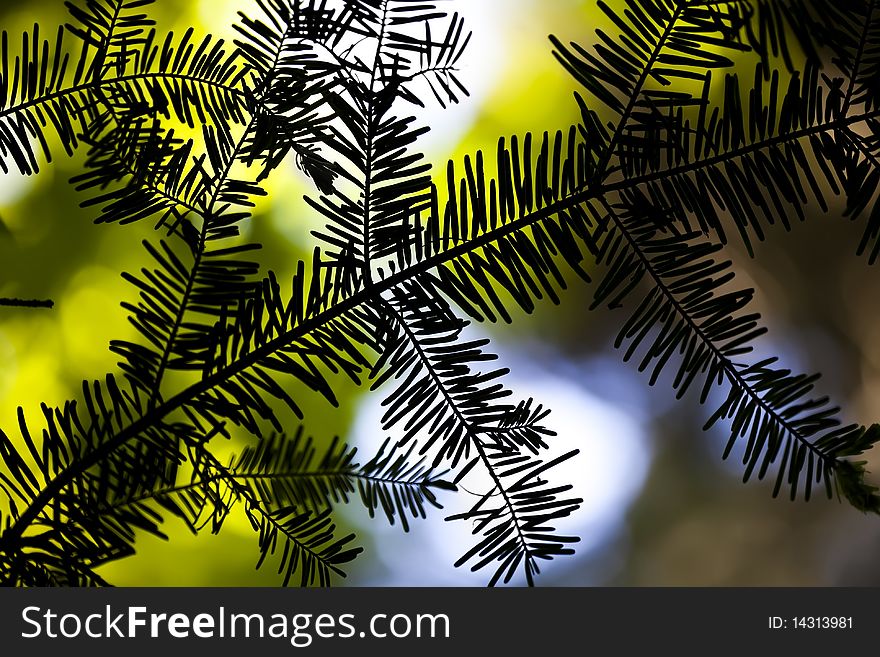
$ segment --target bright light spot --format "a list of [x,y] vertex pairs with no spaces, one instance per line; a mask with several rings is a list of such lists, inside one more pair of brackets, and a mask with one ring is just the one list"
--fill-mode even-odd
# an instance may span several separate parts
[[[641,489],[648,473],[651,457],[643,425],[630,414],[592,394],[577,379],[558,374],[562,364],[545,359],[540,362],[522,356],[503,359],[513,371],[505,380],[518,399],[531,397],[553,410],[545,423],[558,433],[545,456],[547,460],[574,449],[581,450],[577,456],[553,470],[551,481],[575,485],[569,495],[583,498],[583,505],[572,517],[558,521],[556,527],[560,532],[580,536],[575,556],[541,563],[542,575],[554,572],[559,578],[596,558],[600,549],[620,535],[627,510]],[[489,568],[473,573],[466,567],[455,569],[452,564],[474,544],[470,524],[463,522],[444,522],[445,517],[465,510],[474,500],[473,495],[491,488],[486,475],[476,477],[469,475],[463,483],[469,492],[444,493],[440,499],[446,508],[430,512],[427,520],[414,523],[409,536],[379,520],[364,522],[364,535],[371,535],[376,544],[370,551],[379,561],[370,573],[351,573],[365,580],[353,582],[358,585],[407,586],[484,586],[494,572]],[[354,440],[364,458],[375,451],[386,435],[380,429],[382,391],[368,397],[358,416],[353,432]]]
[[239,23],[238,11],[242,11],[251,18],[258,19],[264,19],[262,12],[258,10],[255,3],[248,3],[249,6],[245,8],[240,0],[199,0],[196,6],[198,20],[206,32],[212,33],[219,38],[227,39],[236,37],[237,33],[232,29],[232,25]]
[[0,207],[7,207],[13,205],[28,193],[33,188],[35,180],[35,176],[30,176],[24,175],[18,172],[17,168],[13,167],[8,173],[0,173]]

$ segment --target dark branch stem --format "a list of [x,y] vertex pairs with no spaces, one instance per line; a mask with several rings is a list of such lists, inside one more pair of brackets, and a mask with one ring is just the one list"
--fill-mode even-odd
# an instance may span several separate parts
[[162,382],[169,363],[171,354],[186,313],[204,252],[205,241],[208,225],[207,219],[203,217],[203,224],[201,229],[192,267],[189,272],[183,294],[176,312],[172,326],[162,350],[161,356],[151,388],[147,408],[151,409],[155,407],[160,395]]
[[105,37],[97,48],[97,55],[94,63],[93,80],[96,84],[100,84],[101,79],[107,52],[113,39],[113,35],[118,23],[124,3],[123,0],[117,0],[114,7],[113,14],[108,24]]
[[50,300],[9,298],[0,298],[0,306],[5,307],[34,308],[39,308],[50,309],[54,307],[54,301]]

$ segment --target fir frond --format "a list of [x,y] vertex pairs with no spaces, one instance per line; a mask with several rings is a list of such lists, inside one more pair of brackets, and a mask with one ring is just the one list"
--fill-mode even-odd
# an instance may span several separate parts
[[[651,335],[642,368],[653,366],[652,382],[675,354],[681,359],[674,385],[682,395],[697,375],[706,374],[703,401],[711,388],[729,378],[738,399],[747,400],[753,416],[769,415],[787,438],[774,441],[768,464],[788,439],[806,450],[788,479],[794,493],[805,469],[813,476],[812,457],[829,463],[817,480],[830,492],[837,474],[851,471],[850,461],[812,449],[836,423],[836,407],[808,402],[794,414],[804,425],[789,421],[787,401],[774,408],[776,397],[764,378],[747,376],[749,364],[733,365],[730,359],[748,351],[748,343],[762,332],[755,315],[739,314],[752,294],[717,292],[728,279],[724,265],[703,259],[718,247],[691,248],[695,236],[688,217],[696,214],[702,230],[723,234],[722,211],[730,211],[748,247],[750,230],[763,237],[758,211],[787,223],[792,211],[799,213],[811,194],[825,208],[823,182],[835,192],[842,188],[854,155],[836,145],[841,133],[866,120],[866,114],[841,117],[834,94],[824,103],[818,66],[809,61],[802,76],[795,73],[783,94],[775,73],[765,82],[759,68],[746,112],[735,75],[728,75],[722,109],[711,110],[708,69],[730,65],[715,55],[705,54],[712,62],[684,58],[696,36],[686,42],[678,30],[707,34],[736,50],[747,49],[738,38],[746,22],[713,4],[692,3],[663,8],[649,2],[637,12],[630,2],[628,20],[642,22],[647,41],[638,46],[620,18],[622,46],[611,48],[606,37],[594,56],[579,48],[561,55],[570,71],[617,117],[606,127],[580,98],[584,122],[578,131],[544,137],[536,157],[530,135],[509,149],[500,141],[496,162],[497,179],[487,178],[481,154],[465,161],[466,175],[456,187],[451,164],[445,212],[435,206],[423,228],[424,242],[398,254],[396,267],[412,275],[430,262],[435,286],[476,319],[508,319],[510,302],[530,312],[539,298],[558,300],[557,290],[566,286],[559,264],[563,263],[589,281],[585,263],[594,254],[611,269],[597,287],[597,298],[615,307],[631,294],[651,262],[652,292],[624,328],[618,343],[630,341],[626,359]],[[664,84],[675,78],[703,80],[702,92],[652,93],[649,79]],[[854,444],[869,445],[870,429],[852,426],[840,431]],[[678,272],[689,303],[676,299],[662,279]],[[869,485],[862,479],[847,485],[862,492],[853,497],[872,499]],[[618,216],[617,202],[630,213],[638,200],[639,209],[634,219]],[[631,55],[632,68],[610,65],[624,56],[623,47]],[[694,122],[674,106],[694,107],[698,118]],[[800,380],[785,373],[779,382],[781,388]],[[762,90],[770,86],[769,112]],[[691,61],[704,72],[693,78]],[[811,170],[817,159],[823,180]],[[655,240],[658,230],[670,231]]]
[[[467,512],[449,519],[476,520],[474,532],[483,534],[476,547],[455,564],[460,565],[480,554],[473,571],[498,561],[490,586],[503,576],[506,583],[521,566],[528,583],[533,586],[533,576],[539,572],[536,560],[574,553],[563,545],[579,541],[578,537],[556,536],[554,528],[545,524],[550,519],[567,516],[578,508],[582,499],[557,500],[556,496],[572,487],[541,488],[546,482],[537,476],[560,461],[544,465],[534,456],[547,447],[545,439],[554,433],[541,424],[549,412],[539,406],[533,407],[531,399],[513,406],[499,402],[511,394],[497,381],[507,370],[479,372],[472,368],[495,357],[482,351],[487,340],[464,342],[460,334],[466,323],[454,316],[437,291],[417,279],[392,290],[385,306],[390,322],[382,357],[376,362],[377,377],[374,388],[391,379],[400,380],[395,391],[386,400],[385,429],[405,421],[402,445],[427,430],[429,436],[419,453],[435,450],[434,464],[450,459],[454,467],[467,460],[454,481],[459,482],[479,463],[487,470],[495,486]],[[526,470],[529,474],[510,485],[506,478],[520,475]],[[501,501],[487,510],[484,505],[496,495]]]
[[499,381],[509,371],[505,368],[481,372],[475,370],[480,364],[495,360],[497,356],[483,351],[489,340],[463,341],[461,333],[468,323],[456,317],[443,299],[427,280],[413,279],[391,290],[383,307],[388,329],[383,338],[382,356],[374,364],[373,390],[393,379],[400,382],[384,402],[383,428],[387,430],[404,421],[401,444],[409,443],[427,429],[429,436],[419,451],[423,454],[436,447],[435,465],[447,459],[455,466],[469,459],[476,441],[487,441],[502,449],[525,448],[533,453],[547,446],[543,439],[551,433],[536,422],[520,433],[496,430],[514,407],[501,402],[511,394]]
[[65,153],[70,154],[80,145],[80,134],[87,132],[88,125],[100,115],[101,109],[92,102],[89,92],[90,82],[79,65],[72,74],[71,55],[66,52],[63,28],[59,28],[52,41],[41,39],[39,26],[35,25],[33,31],[21,34],[21,51],[11,52],[10,36],[5,30],[0,37],[0,140],[0,166],[5,174],[9,172],[12,162],[21,174],[33,174],[40,170],[40,155],[50,162],[54,159],[49,130],[55,135]]
[[[42,407],[43,427],[39,443],[33,438],[23,412],[19,409],[19,426],[25,452],[19,448],[4,434],[0,432],[0,450],[9,475],[0,475],[0,483],[10,502],[10,513],[0,546],[9,564],[25,561],[40,565],[41,573],[58,575],[66,582],[73,571],[81,575],[97,564],[132,552],[133,531],[129,523],[111,517],[94,519],[92,502],[95,495],[103,499],[126,495],[133,489],[148,488],[174,480],[181,458],[178,448],[180,437],[176,426],[155,423],[137,428],[138,441],[123,444],[114,440],[119,433],[128,429],[144,414],[146,401],[137,391],[123,388],[109,375],[103,383],[83,384],[82,403],[70,402],[59,408]],[[0,575],[8,584],[29,584],[14,567]]]
[[[559,498],[560,494],[566,493],[573,488],[570,484],[553,486],[543,477],[548,471],[576,455],[577,449],[547,462],[533,458],[529,455],[485,445],[479,448],[493,480],[495,486],[482,496],[467,512],[450,516],[447,520],[465,520],[474,522],[473,533],[482,535],[476,544],[456,562],[456,567],[472,562],[471,570],[476,571],[495,562],[495,571],[488,585],[493,586],[499,582],[509,583],[521,568],[528,586],[534,586],[534,577],[540,573],[539,560],[550,560],[575,553],[571,545],[580,541],[578,537],[559,534],[551,523],[570,515],[578,509],[583,500],[576,498]],[[522,420],[513,413],[508,421],[512,424]]]
[[[283,54],[291,47],[284,34],[293,31],[305,39],[317,36],[297,27],[301,14],[286,15],[287,23],[274,26],[279,33],[272,62],[274,67],[249,78],[259,88],[253,98],[253,110],[242,133],[233,136],[231,124],[216,117],[214,123],[202,126],[205,154],[194,156],[192,139],[182,144],[153,121],[148,132],[139,122],[129,122],[124,129],[114,129],[93,149],[89,172],[75,179],[79,189],[100,188],[123,177],[118,161],[130,158],[133,166],[128,182],[87,202],[104,205],[101,219],[126,223],[159,214],[157,226],[181,233],[189,251],[186,266],[177,258],[173,267],[148,244],[147,248],[161,267],[152,273],[144,271],[147,281],[129,277],[141,290],[142,304],[127,307],[135,313],[133,320],[154,346],[153,350],[129,343],[116,343],[113,348],[129,361],[124,367],[144,384],[145,374],[152,374],[151,399],[158,396],[165,369],[204,370],[217,341],[214,325],[220,317],[235,314],[238,303],[258,287],[257,265],[243,256],[259,246],[227,243],[239,235],[239,224],[250,216],[251,197],[264,195],[257,182],[281,161],[267,160],[256,182],[231,175],[236,162],[251,164],[259,155],[267,111],[279,109],[267,102],[278,67],[291,65]],[[283,118],[290,142],[307,148],[321,130],[321,121],[315,121],[315,85],[322,85],[323,74],[302,70],[301,80],[311,80],[302,92],[290,96],[300,102],[300,114]],[[153,287],[159,280],[170,281],[174,291]],[[325,36],[325,30],[310,26],[318,35]]]
[[[863,480],[851,480],[850,464],[840,457],[869,449],[878,436],[876,429],[854,426],[839,427],[838,408],[831,405],[827,398],[808,399],[817,378],[774,369],[775,357],[751,365],[741,359],[752,352],[752,342],[764,333],[759,314],[743,312],[752,301],[753,289],[727,291],[735,279],[730,262],[714,259],[721,246],[704,240],[699,233],[683,235],[657,228],[656,210],[643,196],[617,208],[605,207],[607,229],[598,245],[597,260],[609,269],[596,291],[595,306],[605,304],[615,308],[646,278],[650,278],[650,290],[635,307],[619,333],[614,346],[625,349],[624,360],[639,358],[639,371],[651,370],[650,382],[653,386],[667,366],[675,371],[672,385],[681,399],[692,385],[700,386],[700,402],[705,404],[716,386],[727,390],[727,398],[706,424],[707,429],[722,419],[731,420],[731,435],[722,458],[727,458],[737,441],[747,440],[743,458],[745,482],[755,473],[762,480],[773,465],[777,473],[774,497],[786,482],[793,500],[800,490],[808,500],[815,485],[824,486],[829,498],[836,487],[843,486],[873,500],[873,488]],[[847,446],[856,451],[844,455]]]
[[358,3],[365,34],[361,48],[372,47],[372,61],[363,61],[350,47],[341,52],[334,51],[338,61],[347,63],[348,74],[341,79],[341,93],[331,95],[328,100],[340,126],[332,125],[323,145],[342,159],[337,165],[341,180],[317,199],[306,198],[310,205],[331,223],[314,235],[334,249],[327,254],[336,259],[346,278],[342,286],[349,295],[373,277],[374,264],[418,238],[409,218],[427,210],[432,202],[430,167],[412,147],[427,128],[414,127],[415,119],[394,114],[398,99],[422,104],[411,88],[417,78],[425,78],[441,105],[459,100],[454,89],[462,87],[455,75],[454,67],[470,40],[458,15],[452,17],[443,37],[435,40],[431,33],[447,14],[429,5],[384,0],[374,3]]
[[155,0],[86,0],[80,4],[69,1],[64,3],[74,22],[66,24],[66,29],[75,36],[93,52],[93,58],[85,72],[86,77],[95,80],[104,78],[111,70],[118,74],[126,69],[135,49],[131,47],[136,44],[143,44],[145,29],[153,27],[156,23],[140,10],[153,4]]
[[434,492],[440,490],[455,491],[456,487],[442,477],[446,474],[427,467],[421,461],[411,459],[415,444],[404,450],[392,445],[386,440],[373,457],[361,466],[355,460],[357,450],[334,440],[317,459],[317,449],[311,439],[303,439],[301,430],[291,438],[279,435],[265,439],[245,449],[229,468],[231,475],[249,487],[258,498],[275,508],[287,505],[317,511],[340,504],[347,504],[355,493],[372,518],[380,510],[391,524],[400,523],[404,531],[409,531],[410,519],[426,518],[426,507],[442,508]]
[[[730,423],[729,447],[745,441],[744,479],[775,473],[774,492],[809,498],[817,486],[864,511],[880,512],[880,499],[857,458],[880,438],[879,427],[843,426],[836,406],[814,395],[815,378],[781,369],[774,358],[748,362],[754,340],[763,333],[748,290],[738,290],[720,248],[736,232],[749,250],[776,224],[791,230],[812,205],[827,211],[832,196],[844,196],[851,219],[868,218],[860,248],[873,261],[880,251],[878,210],[877,21],[874,0],[847,0],[829,10],[837,20],[820,24],[819,5],[811,0],[626,0],[618,10],[599,3],[619,34],[599,32],[593,50],[554,39],[557,58],[583,89],[576,97],[583,123],[566,131],[500,141],[491,168],[480,153],[464,160],[463,175],[449,164],[444,201],[416,144],[423,130],[399,108],[423,103],[421,83],[442,107],[465,94],[456,70],[469,38],[459,15],[448,16],[437,4],[382,0],[258,0],[259,18],[242,17],[233,50],[210,37],[159,35],[140,0],[90,0],[69,4],[79,57],[69,56],[62,29],[53,43],[40,41],[38,27],[24,37],[22,53],[10,56],[5,34],[0,45],[0,160],[34,173],[56,137],[67,152],[88,144],[87,171],[74,180],[104,222],[154,221],[169,240],[144,244],[152,263],[126,278],[140,295],[126,307],[140,342],[113,341],[124,377],[85,385],[79,401],[43,408],[42,439],[35,438],[20,411],[20,442],[0,433],[0,486],[8,501],[0,526],[0,581],[12,584],[105,585],[94,570],[104,562],[132,554],[139,530],[159,535],[166,515],[177,517],[192,530],[219,531],[238,505],[259,536],[260,564],[274,557],[285,584],[327,585],[358,552],[350,536],[337,538],[330,507],[358,496],[369,512],[405,527],[479,465],[493,482],[469,510],[452,518],[473,521],[477,542],[456,564],[495,568],[489,584],[510,582],[518,571],[533,585],[541,561],[571,554],[576,538],[558,533],[556,523],[579,508],[568,484],[550,483],[548,473],[575,453],[545,460],[547,410],[531,400],[508,404],[502,369],[489,369],[485,340],[468,340],[450,301],[475,320],[511,321],[513,305],[531,313],[542,298],[557,302],[574,276],[595,284],[595,305],[630,308],[615,344],[656,382],[666,372],[679,398],[694,388],[705,405],[719,389],[725,398],[706,424]],[[288,294],[272,272],[261,277],[239,236],[265,178],[291,154],[321,192],[308,203],[329,222],[316,235],[330,250],[298,265]],[[354,463],[355,451],[336,442],[319,454],[310,440],[263,433],[284,430],[278,401],[303,418],[296,390],[304,385],[335,405],[341,376],[357,384],[395,385],[385,401],[384,429],[403,426],[401,445],[383,447],[364,466]],[[210,443],[215,434],[230,436],[238,426],[259,439],[226,465],[217,459]],[[757,62],[748,89],[731,69],[749,54]],[[450,484],[433,470],[446,460],[456,472]],[[167,372],[190,371],[188,382],[174,389]]]
[[404,531],[409,531],[410,521],[427,517],[427,507],[442,508],[436,494],[439,490],[456,491],[456,486],[442,477],[447,473],[436,471],[410,459],[413,449],[402,450],[385,442],[368,462],[360,464],[356,461],[357,448],[351,448],[335,439],[320,453],[311,438],[304,438],[302,426],[294,436],[276,434],[247,447],[224,468],[220,468],[219,462],[203,452],[199,455],[208,462],[178,483],[156,487],[133,489],[128,497],[106,501],[95,500],[94,507],[100,515],[119,514],[123,508],[128,512],[126,521],[161,537],[168,538],[161,532],[162,510],[181,518],[194,534],[207,526],[216,534],[244,491],[252,505],[259,505],[268,512],[288,508],[297,508],[318,514],[358,498],[372,518],[381,510],[391,525],[399,522]]
[[346,577],[341,566],[353,560],[363,550],[358,547],[345,547],[355,539],[354,533],[337,539],[335,525],[330,516],[332,509],[328,508],[316,512],[292,505],[272,508],[260,499],[241,481],[242,477],[222,464],[208,452],[202,452],[202,457],[208,462],[198,470],[200,479],[197,486],[179,487],[162,495],[164,508],[173,508],[185,519],[194,531],[198,531],[201,524],[210,520],[214,534],[219,532],[232,507],[239,502],[244,505],[244,512],[258,537],[260,555],[256,568],[260,568],[267,559],[278,558],[277,573],[282,576],[282,586],[287,586],[298,573],[299,586],[329,586],[333,575]]

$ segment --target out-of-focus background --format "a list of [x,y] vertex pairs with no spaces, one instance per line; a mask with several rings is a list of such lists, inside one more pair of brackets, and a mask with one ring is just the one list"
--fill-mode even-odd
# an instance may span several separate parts
[[[580,448],[581,454],[564,473],[586,504],[566,528],[582,537],[576,557],[548,564],[541,585],[879,585],[880,520],[821,497],[807,503],[770,498],[770,483],[741,483],[741,466],[719,459],[727,436],[700,430],[709,412],[691,396],[678,403],[664,380],[655,388],[611,347],[624,312],[588,311],[591,289],[574,281],[560,308],[544,303],[533,316],[518,315],[511,326],[474,326],[475,333],[491,335],[502,362],[513,370],[508,383],[520,397],[532,396],[554,409],[549,421],[561,449]],[[0,310],[0,427],[15,434],[17,406],[37,419],[41,401],[56,405],[76,396],[84,378],[98,378],[117,369],[108,341],[136,337],[119,302],[136,296],[119,275],[147,264],[140,240],[156,237],[150,225],[94,225],[95,210],[79,210],[80,197],[66,181],[78,171],[83,156],[59,157],[36,177],[0,176],[0,296],[45,297],[56,301],[55,310]],[[843,405],[846,420],[868,423],[880,418],[880,274],[854,255],[861,229],[834,211],[797,225],[791,234],[775,228],[752,259],[731,246],[743,285],[756,286],[759,307],[770,330],[761,349],[781,355],[787,368],[825,373],[819,388]],[[547,34],[589,45],[600,17],[593,0],[458,0],[445,5],[464,14],[475,35],[461,65],[472,96],[444,113],[438,107],[417,115],[433,128],[422,146],[441,174],[447,161],[481,149],[493,150],[499,137],[568,127],[578,120],[573,81],[553,59]],[[447,506],[405,534],[352,508],[342,509],[339,523],[360,533],[367,552],[351,566],[348,585],[482,585],[489,576],[451,567],[469,545],[469,526],[442,521],[446,514],[470,501],[468,492],[440,498]],[[254,570],[257,540],[244,520],[238,517],[218,536],[191,536],[169,521],[170,542],[144,537],[137,556],[108,566],[102,572],[119,585],[276,585],[272,569]],[[300,198],[312,190],[291,164],[268,181],[269,200],[258,206],[248,236],[264,244],[263,261],[283,276],[312,249],[308,232],[318,221]],[[365,454],[385,437],[379,425],[381,395],[364,395],[350,387],[342,391],[339,411],[317,401],[310,403],[307,432],[324,441],[337,434],[359,444]],[[162,28],[228,34],[236,12],[253,10],[248,0],[160,0],[150,9]],[[0,24],[14,36],[37,20],[46,36],[67,19],[62,0],[0,1]],[[880,457],[873,455],[870,469],[880,472]]]

